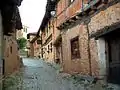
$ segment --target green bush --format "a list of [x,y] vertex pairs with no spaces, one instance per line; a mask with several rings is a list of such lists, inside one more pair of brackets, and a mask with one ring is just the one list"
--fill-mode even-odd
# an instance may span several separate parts
[[19,44],[19,49],[24,49],[25,48],[27,43],[27,39],[23,38],[21,38],[17,40],[18,46]]

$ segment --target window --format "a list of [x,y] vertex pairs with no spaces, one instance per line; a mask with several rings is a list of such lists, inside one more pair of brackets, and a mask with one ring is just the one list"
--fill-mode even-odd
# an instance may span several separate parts
[[50,49],[52,53],[52,42],[50,45],[51,47],[51,49]]
[[72,39],[71,38],[70,44],[71,42],[71,58],[74,59],[80,58],[79,45],[79,37],[78,36],[76,37]]
[[27,39],[30,39],[30,34],[27,34]]
[[10,52],[12,55],[12,45],[10,48]]
[[48,48],[47,52],[49,53],[49,46],[48,44]]

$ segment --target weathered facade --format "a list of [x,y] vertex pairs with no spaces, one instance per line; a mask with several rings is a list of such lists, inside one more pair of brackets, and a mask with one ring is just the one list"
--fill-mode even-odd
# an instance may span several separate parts
[[51,18],[48,22],[48,23],[45,27],[45,28],[42,32],[42,36],[41,34],[42,38],[42,42],[43,54],[43,59],[49,62],[54,62],[54,58],[53,47],[53,29],[54,31],[53,27],[52,23],[53,23]]
[[41,47],[38,42],[38,39],[40,38],[36,38],[36,33],[30,33],[26,35],[28,36],[27,40],[28,38],[27,45],[28,53],[28,57],[40,57],[40,50],[41,52],[40,47]]
[[14,71],[19,69],[20,60],[18,50],[18,46],[16,40],[16,29],[18,30],[22,29],[22,25],[20,16],[18,7],[19,7],[22,1],[23,0],[16,1],[12,0],[6,1],[2,0],[1,2],[0,0],[0,60],[3,60],[1,61],[0,62],[0,67],[3,69],[1,70],[3,75],[8,75],[14,72]]
[[[79,73],[83,75],[90,75],[109,82],[113,83],[120,84],[120,80],[118,79],[120,74],[120,70],[119,49],[119,42],[120,36],[119,38],[120,20],[120,1],[118,0],[60,0],[55,3],[54,9],[50,11],[46,9],[46,13],[39,30],[37,36],[42,30],[42,34],[39,35],[42,37],[42,53],[43,57],[47,60],[51,60],[51,56],[48,53],[48,46],[51,42],[54,45],[53,50],[53,58],[56,63],[60,63],[62,67],[64,72],[70,73],[72,74]],[[54,10],[56,10],[56,14],[53,18],[50,13],[50,12]],[[51,29],[47,28],[49,27],[49,23],[51,20],[51,16],[53,21]],[[50,8],[50,3],[47,3],[47,7]],[[51,33],[49,34],[52,30],[52,35]]]
[[[73,73],[79,73],[87,75],[91,74],[91,70],[89,57],[88,46],[88,33],[86,27],[83,23],[83,21],[81,24],[80,20],[75,19],[71,20],[72,17],[76,15],[75,14],[80,12],[82,9],[82,4],[85,4],[81,1],[83,0],[67,1],[69,0],[62,1],[64,0],[60,0],[57,5],[57,26],[59,30],[64,22],[66,22],[64,26],[68,26],[66,27],[61,29],[60,33],[61,39],[62,40],[58,40],[55,42],[59,41],[60,44],[58,44],[59,46],[56,45],[56,49],[57,48],[61,48],[59,55],[60,62],[62,62],[63,70],[64,72]],[[59,6],[63,5],[62,8]],[[55,50],[58,51],[57,49]],[[57,52],[55,53],[58,54]],[[95,71],[94,72],[97,74]],[[68,23],[67,21],[68,19]]]
[[47,0],[46,10],[43,20],[37,33],[36,37],[39,36],[40,36],[42,41],[41,42],[41,50],[40,54],[42,58],[48,62],[52,62],[50,63],[54,62],[54,54],[55,56],[54,52],[53,43],[55,31],[55,27],[54,26],[56,22],[55,23],[55,19],[52,15],[53,12],[51,11],[55,11],[55,6],[58,0],[50,1],[52,0]]
[[119,76],[120,74],[120,68],[119,51],[119,35],[120,31],[119,33],[120,25],[120,2],[114,2],[114,0],[110,2],[114,5],[110,5],[108,2],[109,7],[103,9],[105,10],[101,11],[93,17],[92,16],[91,20],[88,25],[89,29],[89,32],[91,37],[95,37],[98,40],[94,41],[93,42],[93,38],[90,41],[92,47],[93,43],[97,49],[98,59],[99,63],[98,61],[99,67],[99,75],[101,76],[105,76],[106,79],[110,82],[120,84]]
[[14,72],[19,69],[21,61],[19,60],[21,60],[19,56],[19,51],[18,53],[19,49],[18,51],[18,45],[16,41],[16,32],[11,34],[13,35],[11,36],[6,36],[5,34],[4,38],[3,43],[4,41],[4,75],[8,75]]
[[[101,0],[92,0],[89,2],[86,0],[82,2],[82,0],[75,0],[68,5],[65,1],[61,0],[60,0],[57,5],[57,13],[58,11],[57,18],[57,28],[61,31],[60,35],[62,39],[60,43],[62,44],[62,53],[63,69],[65,72],[74,73],[78,72],[78,73],[91,75],[96,76],[99,78],[105,79],[113,83],[119,83],[120,80],[118,80],[120,74],[119,67],[120,67],[118,53],[119,55],[119,49],[118,51],[119,45],[119,34],[120,14],[120,4],[119,0],[113,1],[115,0],[109,0],[105,1]],[[61,4],[63,5],[61,9]],[[117,52],[116,53],[116,54],[113,53]]]

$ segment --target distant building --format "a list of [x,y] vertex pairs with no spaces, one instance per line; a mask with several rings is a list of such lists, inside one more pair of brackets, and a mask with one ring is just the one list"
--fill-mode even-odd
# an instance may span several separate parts
[[19,30],[17,30],[16,34],[16,38],[19,39],[19,38],[23,38],[27,39],[28,27],[24,25],[23,24],[23,29]]
[[28,51],[27,54],[28,52],[28,57],[40,57],[40,48],[41,46],[39,44],[39,38],[37,37],[36,39],[36,34],[38,33],[34,32],[36,33],[28,33],[27,36],[27,47]]

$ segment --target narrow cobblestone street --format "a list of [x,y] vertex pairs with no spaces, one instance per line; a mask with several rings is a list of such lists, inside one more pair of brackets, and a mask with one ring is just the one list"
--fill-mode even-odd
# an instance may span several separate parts
[[24,65],[20,72],[16,74],[11,76],[11,77],[6,78],[4,82],[3,81],[4,85],[4,86],[2,90],[97,90],[95,89],[102,90],[120,90],[118,89],[111,89],[111,87],[109,88],[102,88],[99,84],[97,87],[97,85],[93,88],[88,87],[87,88],[88,84],[85,80],[85,82],[83,85],[80,81],[79,83],[75,82],[72,78],[62,77],[64,76],[60,74],[59,71],[60,68],[59,65],[57,65],[46,63],[42,60],[34,59],[32,59],[24,58],[23,63]]
[[32,61],[34,60],[24,60],[25,69],[24,72],[24,77],[23,75],[24,79],[23,84],[25,88],[24,89],[26,88],[28,90],[70,90],[70,87],[73,90],[78,90],[74,88],[76,87],[73,88],[73,86],[72,88],[70,82],[67,81],[62,79],[61,78],[57,76],[56,69],[47,64],[41,60],[37,61],[38,60]]
[[[12,85],[11,80],[10,82],[8,78],[6,82],[3,83],[5,83],[4,88],[6,90],[80,90],[80,87],[78,86],[73,85],[72,81],[67,80],[69,79],[64,79],[57,73],[57,71],[58,73],[57,68],[59,68],[59,66],[55,66],[55,67],[50,65],[50,64],[45,63],[43,60],[31,59],[25,59],[23,60],[24,66],[24,67],[19,75],[15,78],[12,79],[17,79],[12,81],[14,81]],[[83,89],[82,88],[81,86],[81,89],[82,90],[85,90]],[[15,83],[17,84],[14,85],[14,83]],[[10,85],[7,84],[11,83],[10,84]]]

